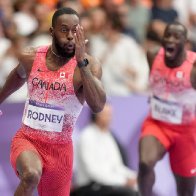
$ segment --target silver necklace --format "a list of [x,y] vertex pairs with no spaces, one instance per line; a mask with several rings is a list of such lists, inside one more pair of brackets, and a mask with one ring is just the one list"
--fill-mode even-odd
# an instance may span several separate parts
[[65,58],[67,57],[63,57],[61,56],[56,54],[52,49],[52,48],[51,46],[51,51],[56,57],[61,58]]

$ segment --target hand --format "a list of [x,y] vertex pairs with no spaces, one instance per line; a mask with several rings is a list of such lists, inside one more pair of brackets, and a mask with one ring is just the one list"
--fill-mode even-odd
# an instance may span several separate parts
[[82,28],[79,24],[76,28],[76,33],[74,34],[75,42],[75,51],[76,61],[79,62],[83,61],[83,60],[85,57],[85,45],[87,42],[85,39],[83,27]]

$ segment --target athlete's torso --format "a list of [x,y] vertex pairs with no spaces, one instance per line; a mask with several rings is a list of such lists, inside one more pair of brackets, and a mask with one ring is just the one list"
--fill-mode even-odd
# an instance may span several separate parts
[[158,53],[154,60],[151,71],[150,78],[150,85],[152,94],[151,101],[151,111],[150,116],[155,119],[168,123],[180,125],[185,124],[189,124],[195,120],[196,92],[192,87],[190,81],[190,75],[194,61],[196,60],[196,54],[190,51],[187,51],[187,56],[185,60],[181,66],[174,68],[170,68],[165,64],[164,59],[164,50],[161,48]]
[[71,141],[72,131],[83,106],[79,101],[75,93],[74,88],[73,81],[76,65],[76,61],[74,57],[67,63],[61,67],[56,71],[52,71],[47,68],[46,63],[46,57],[48,46],[38,48],[35,58],[27,83],[28,85],[28,95],[23,116],[23,126],[22,130],[24,134],[30,137],[37,137],[48,140],[52,142],[67,142]]

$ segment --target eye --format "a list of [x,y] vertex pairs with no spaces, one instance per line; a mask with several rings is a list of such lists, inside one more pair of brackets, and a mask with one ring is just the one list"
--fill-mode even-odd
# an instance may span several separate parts
[[75,27],[72,31],[73,33],[77,33],[75,32],[77,31]]
[[175,37],[176,39],[180,39],[181,36],[178,34],[176,34]]
[[62,27],[61,32],[66,33],[68,30],[64,28],[63,29]]

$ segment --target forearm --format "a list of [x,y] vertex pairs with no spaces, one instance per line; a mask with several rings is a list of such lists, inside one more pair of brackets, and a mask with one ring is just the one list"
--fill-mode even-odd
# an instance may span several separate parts
[[100,81],[93,76],[91,72],[87,67],[84,67],[80,69],[80,71],[82,79],[84,96],[87,103],[93,112],[100,112],[103,108],[106,101],[106,95],[103,87]]
[[25,79],[23,79],[17,74],[16,67],[9,75],[4,85],[0,91],[0,104],[10,95],[18,89],[25,83]]

